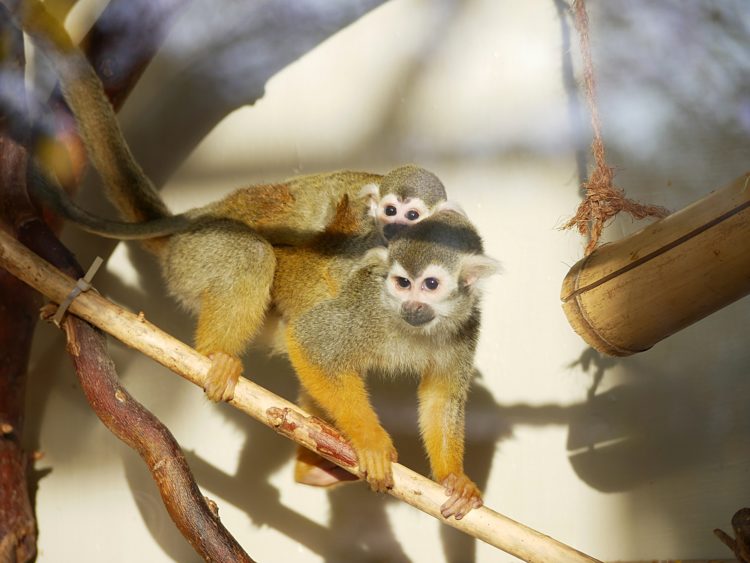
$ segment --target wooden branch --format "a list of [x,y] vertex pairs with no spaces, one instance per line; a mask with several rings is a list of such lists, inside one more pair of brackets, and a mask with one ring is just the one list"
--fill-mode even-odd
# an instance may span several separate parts
[[619,241],[602,246],[573,266],[563,281],[561,296],[564,310],[573,328],[590,345],[602,353],[618,356],[624,356],[648,349],[659,341],[750,293],[750,188],[750,174],[745,174],[724,188],[713,193],[685,208]]
[[252,560],[221,523],[215,505],[204,498],[193,478],[183,453],[169,430],[150,412],[134,399],[120,384],[113,364],[107,353],[105,335],[75,316],[67,316],[63,322],[70,353],[83,390],[89,403],[107,428],[129,446],[137,451],[144,460],[157,485],[168,513],[183,535],[206,561],[252,562]]
[[735,556],[740,563],[750,563],[750,508],[745,507],[737,511],[734,515],[731,522],[735,536],[733,539],[731,536],[719,529],[714,529],[714,534],[728,547],[732,550]]
[[[73,359],[82,389],[92,408],[106,426],[125,443],[137,450],[146,463],[154,478],[168,512],[181,532],[199,554],[209,561],[252,561],[220,522],[214,506],[202,496],[179,447],[168,429],[154,416],[135,400],[120,386],[113,365],[106,352],[103,335],[88,324],[74,317],[69,317],[65,323],[69,351]],[[73,257],[39,218],[32,218],[18,228],[19,238],[74,275],[81,276],[83,273]],[[13,240],[8,234],[0,232],[1,239]],[[36,309],[32,314],[35,319],[38,315]],[[14,241],[19,248],[26,248]]]
[[[66,324],[69,351],[73,359],[81,386],[92,408],[107,427],[142,456],[156,481],[166,508],[178,528],[201,556],[210,561],[252,561],[220,522],[214,508],[201,494],[179,447],[166,427],[120,387],[113,365],[106,352],[103,336],[88,324],[71,316],[67,322],[74,321],[71,328]],[[40,219],[34,218],[24,222],[18,229],[19,238],[74,275],[81,276],[83,273],[73,257]],[[0,231],[0,239],[13,240],[10,236]],[[35,319],[38,315],[35,309],[30,315]],[[13,241],[19,248],[26,249],[20,243]]]
[[[444,519],[440,514],[440,507],[446,498],[441,486],[399,464],[394,464],[393,469],[395,485],[390,494],[450,525],[526,561],[563,563],[570,562],[592,562],[597,560],[485,507],[471,512],[462,520]],[[136,315],[108,301],[93,291],[87,291],[73,301],[70,311],[152,358],[193,383],[202,387],[210,365],[209,359],[159,329],[146,320],[143,314]],[[234,398],[230,404],[270,427],[288,436],[351,472],[355,472],[355,454],[335,429],[301,411],[297,406],[275,395],[242,377],[237,386]],[[75,281],[59,272],[11,238],[0,231],[0,265],[57,303],[63,301],[75,285]]]
[[[36,555],[36,525],[29,492],[29,476],[30,456],[21,445],[25,414],[25,395],[28,361],[41,298],[34,290],[3,270],[0,274],[0,331],[0,387],[0,561],[24,562],[33,560]],[[3,211],[7,211],[6,206],[16,210],[23,205],[18,199],[19,194],[25,194],[26,151],[7,137],[0,136],[0,195]],[[7,224],[6,218],[1,222]]]
[[[0,274],[0,391],[0,561],[26,562],[35,559],[37,532],[29,487],[29,473],[31,458],[22,445],[25,410],[25,394],[28,362],[38,309],[42,301],[37,293],[4,270]],[[18,220],[34,213],[27,196],[25,179],[27,156],[24,146],[12,137],[9,129],[14,128],[16,137],[24,141],[28,136],[25,117],[26,94],[23,80],[25,65],[22,34],[11,24],[7,11],[0,6],[0,71],[2,77],[5,102],[0,110],[0,229],[17,230]]]

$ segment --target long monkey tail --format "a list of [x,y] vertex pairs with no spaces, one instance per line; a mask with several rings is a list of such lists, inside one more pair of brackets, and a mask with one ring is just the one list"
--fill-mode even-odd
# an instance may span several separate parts
[[[59,76],[63,96],[76,118],[79,131],[87,148],[90,160],[99,173],[106,187],[107,195],[127,221],[136,222],[170,216],[170,212],[149,179],[135,160],[123,136],[114,111],[106,96],[101,82],[90,64],[78,47],[74,45],[69,35],[61,23],[50,14],[38,0],[0,0],[11,13],[15,20],[51,61]],[[143,242],[148,249],[157,252],[161,246],[159,239]]]

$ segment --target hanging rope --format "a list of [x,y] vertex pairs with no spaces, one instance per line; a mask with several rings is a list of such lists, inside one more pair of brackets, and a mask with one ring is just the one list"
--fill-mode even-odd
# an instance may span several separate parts
[[605,149],[601,131],[601,124],[595,94],[596,85],[595,81],[589,41],[589,24],[584,0],[574,0],[573,7],[575,22],[579,35],[583,66],[584,88],[590,112],[593,133],[592,152],[595,162],[595,168],[587,181],[582,184],[586,193],[584,201],[579,206],[575,216],[562,227],[568,229],[575,226],[582,235],[591,237],[584,253],[588,255],[596,248],[604,226],[608,221],[622,211],[626,211],[637,220],[647,217],[664,217],[670,213],[665,207],[641,204],[626,197],[624,191],[613,184],[614,171],[606,162]]

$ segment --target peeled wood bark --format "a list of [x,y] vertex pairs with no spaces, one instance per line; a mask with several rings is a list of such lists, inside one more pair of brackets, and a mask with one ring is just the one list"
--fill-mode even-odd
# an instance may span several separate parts
[[603,353],[616,356],[625,356],[648,349],[661,340],[739,299],[750,292],[750,174],[745,174],[726,187],[713,193],[685,208],[617,242],[602,246],[573,266],[563,281],[561,296],[564,310],[572,327],[591,346]]
[[[394,486],[390,494],[433,516],[441,521],[526,561],[557,563],[592,562],[597,560],[485,507],[471,511],[463,520],[445,519],[440,514],[440,506],[447,499],[441,486],[399,464],[393,464]],[[76,298],[71,305],[70,311],[147,355],[202,388],[210,364],[209,359],[159,329],[146,320],[142,314],[136,315],[108,301],[92,290]],[[306,414],[296,406],[242,377],[230,404],[352,472],[356,472],[354,452],[337,431],[319,420]],[[0,231],[0,265],[57,303],[63,301],[75,285],[75,281],[61,273]]]

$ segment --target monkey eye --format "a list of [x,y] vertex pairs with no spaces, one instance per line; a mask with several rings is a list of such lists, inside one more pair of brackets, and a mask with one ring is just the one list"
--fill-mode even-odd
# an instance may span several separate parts
[[385,215],[390,216],[395,216],[397,213],[397,209],[394,205],[389,205],[384,208]]
[[406,218],[411,221],[414,221],[418,219],[420,215],[418,211],[414,210],[409,210],[406,214]]
[[433,277],[429,277],[424,280],[424,286],[431,291],[437,289],[439,285],[439,281],[438,279]]
[[405,289],[410,288],[411,284],[410,280],[404,277],[396,276],[394,278],[395,280],[397,285],[402,288]]

